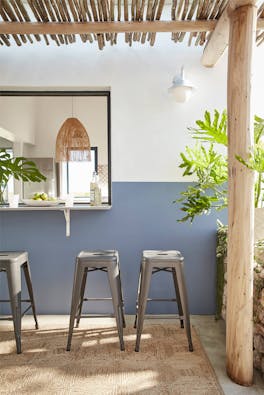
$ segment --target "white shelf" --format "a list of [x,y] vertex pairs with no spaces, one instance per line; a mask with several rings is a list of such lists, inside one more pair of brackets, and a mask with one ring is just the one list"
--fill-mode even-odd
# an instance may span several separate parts
[[67,207],[63,204],[56,206],[47,206],[49,207],[41,206],[35,206],[37,207],[31,206],[19,205],[19,207],[14,208],[7,206],[2,206],[0,207],[0,211],[62,211],[66,209],[75,210],[73,211],[82,210],[92,211],[103,210],[109,210],[113,207],[112,206],[107,204],[98,206],[91,206],[88,204],[76,204],[72,206],[68,207]]

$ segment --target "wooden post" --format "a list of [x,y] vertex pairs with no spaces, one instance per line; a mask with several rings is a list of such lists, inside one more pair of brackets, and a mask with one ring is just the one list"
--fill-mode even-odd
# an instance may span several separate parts
[[229,173],[228,194],[229,203],[228,226],[228,259],[227,282],[227,342],[226,346],[227,356],[227,373],[232,380],[241,385],[248,386],[252,384],[253,378],[253,254],[254,232],[254,173],[236,160],[235,155],[247,158],[253,143],[253,117],[251,105],[251,85],[252,63],[256,33],[257,8],[252,5],[244,5],[231,12],[230,17],[230,28],[228,66],[228,137],[229,141],[228,148]]

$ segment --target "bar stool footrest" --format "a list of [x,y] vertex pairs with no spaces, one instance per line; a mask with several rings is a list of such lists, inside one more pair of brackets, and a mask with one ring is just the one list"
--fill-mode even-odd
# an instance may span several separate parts
[[111,318],[115,318],[115,315],[113,314],[88,314],[86,315],[81,315],[80,318],[109,318],[107,317]]
[[170,315],[164,314],[146,314],[145,313],[144,318],[149,319],[178,319],[182,320],[185,318],[177,314],[173,315],[169,314]]
[[108,297],[104,298],[83,298],[83,301],[101,301],[112,300],[112,298]]
[[175,302],[178,300],[174,298],[147,298],[147,301],[166,301]]
[[[29,299],[23,299],[25,300],[21,300],[21,302],[30,303],[31,303],[31,300]],[[7,303],[11,301],[8,299],[4,299],[6,300],[0,300],[0,302]]]

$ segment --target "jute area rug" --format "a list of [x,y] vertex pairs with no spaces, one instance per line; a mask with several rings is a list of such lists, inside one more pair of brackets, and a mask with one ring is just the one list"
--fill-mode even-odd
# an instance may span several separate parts
[[135,331],[131,324],[124,330],[126,351],[120,353],[116,329],[113,320],[107,321],[103,318],[96,321],[88,319],[83,319],[79,329],[75,329],[72,342],[72,348],[70,352],[65,351],[67,336],[67,320],[61,321],[55,318],[51,321],[40,317],[40,330],[34,330],[33,320],[27,319],[23,326],[22,339],[22,354],[16,354],[11,322],[6,326],[0,325],[0,394],[49,394],[125,395],[129,394],[156,395],[166,394],[181,395],[223,395],[216,377],[195,330],[192,331],[194,347],[194,353],[189,353],[187,346],[187,342],[184,330],[179,328],[179,324],[150,324],[146,322],[141,342],[141,349],[139,353],[134,353],[135,339]]

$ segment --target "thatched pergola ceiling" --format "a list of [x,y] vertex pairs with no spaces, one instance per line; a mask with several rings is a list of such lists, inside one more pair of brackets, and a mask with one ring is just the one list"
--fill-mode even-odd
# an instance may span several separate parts
[[[76,35],[80,35],[81,41],[91,43],[97,41],[100,50],[108,42],[112,45],[117,43],[117,35],[121,32],[125,33],[125,42],[131,46],[134,40],[143,44],[147,42],[154,45],[157,32],[171,32],[171,38],[175,43],[183,41],[188,31],[188,45],[204,45],[227,5],[229,0],[173,0],[165,3],[165,0],[133,0],[129,4],[127,0],[29,0],[25,1],[19,0],[0,0],[0,45],[10,46],[15,43],[20,46],[26,43],[34,43],[44,39],[48,46],[52,40],[58,45],[76,43]],[[256,41],[259,46],[264,40],[264,25],[263,20],[259,19]],[[264,18],[264,2],[259,8],[259,18]]]
[[[257,45],[259,45],[264,42],[264,26],[263,29],[259,30],[257,33]],[[263,2],[259,9],[258,16],[259,14],[259,18],[264,18],[264,4]]]

